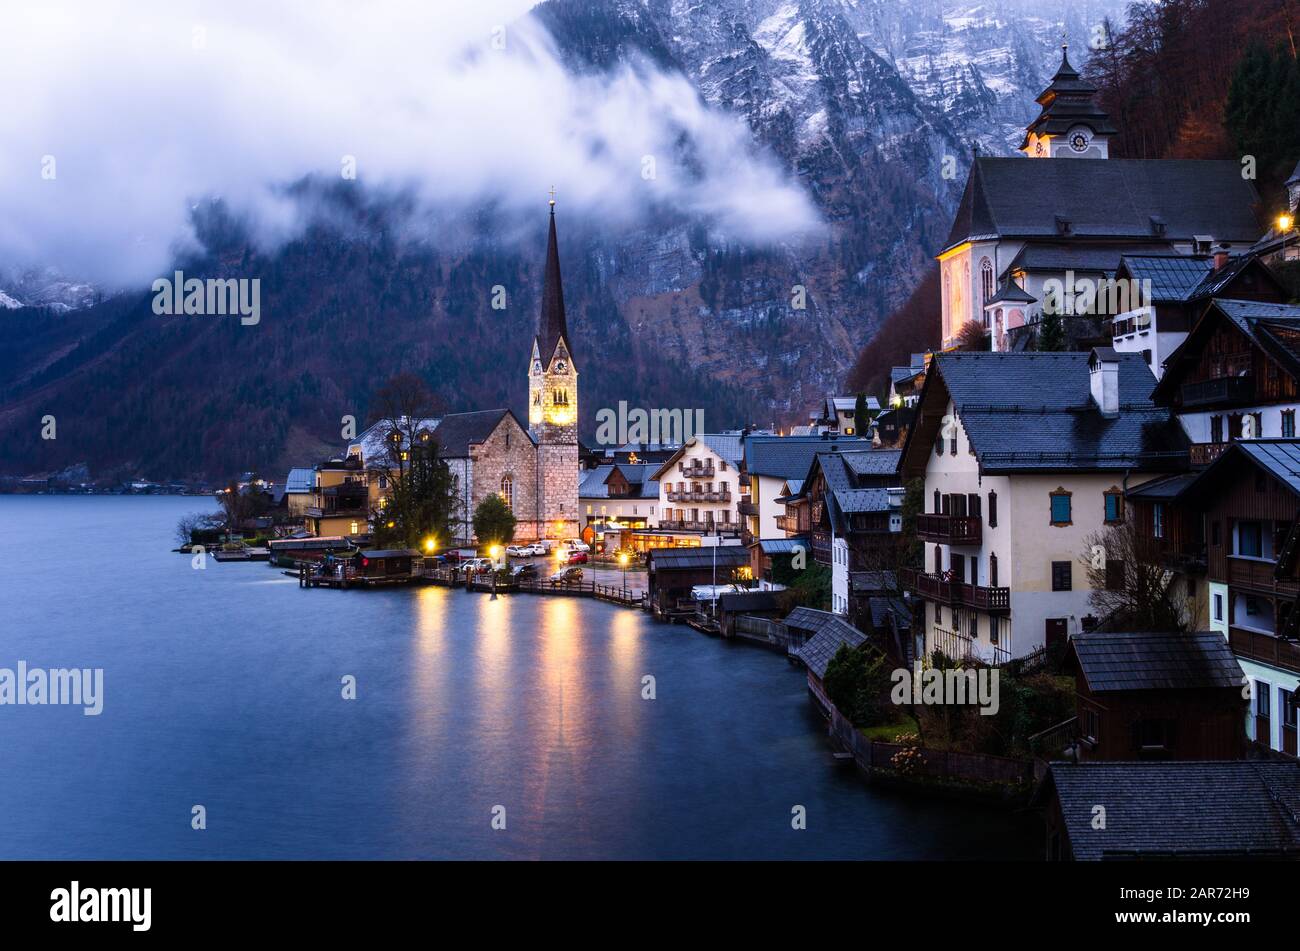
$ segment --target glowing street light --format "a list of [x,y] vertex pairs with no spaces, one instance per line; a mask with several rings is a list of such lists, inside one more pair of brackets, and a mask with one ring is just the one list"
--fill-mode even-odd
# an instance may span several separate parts
[[497,581],[497,560],[501,551],[500,546],[495,544],[489,547],[489,552],[492,562],[492,581],[491,600],[497,600],[497,595],[496,587]]
[[623,589],[623,599],[627,601],[627,569],[630,559],[629,554],[625,551],[618,553],[618,561],[622,569]]
[[425,550],[430,553],[434,552],[436,548],[435,537],[428,537],[425,542]]
[[1291,230],[1294,223],[1293,217],[1287,213],[1281,213],[1277,218],[1277,226],[1280,233],[1284,233]]

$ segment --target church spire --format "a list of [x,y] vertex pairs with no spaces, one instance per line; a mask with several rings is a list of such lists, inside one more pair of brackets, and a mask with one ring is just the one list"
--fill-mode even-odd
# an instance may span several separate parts
[[567,329],[558,251],[554,207],[554,189],[551,190],[549,231],[542,297],[537,333],[537,342],[540,356],[544,366],[549,365],[560,339],[564,341],[566,350],[571,351],[567,337]]
[[1066,157],[1107,158],[1109,138],[1118,132],[1107,113],[1094,101],[1098,88],[1082,76],[1068,60],[1068,44],[1062,43],[1060,64],[1049,84],[1035,100],[1041,107],[1040,115],[1028,125],[1020,150],[1031,157]]

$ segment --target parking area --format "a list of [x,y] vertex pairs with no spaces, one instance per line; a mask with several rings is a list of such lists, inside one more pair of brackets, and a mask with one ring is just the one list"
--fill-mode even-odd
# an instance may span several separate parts
[[[618,566],[605,563],[589,562],[576,566],[582,568],[584,581],[594,580],[596,584],[623,586],[624,573]],[[512,557],[508,559],[512,566],[530,563],[536,564],[539,577],[543,579],[547,578],[563,564],[552,555],[548,557],[539,556],[529,557]],[[626,575],[626,586],[632,590],[644,590],[648,585],[648,573],[644,567],[628,568]]]

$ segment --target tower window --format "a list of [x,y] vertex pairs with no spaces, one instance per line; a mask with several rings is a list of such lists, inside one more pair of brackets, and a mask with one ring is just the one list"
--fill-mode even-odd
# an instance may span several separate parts
[[501,481],[500,488],[500,495],[508,507],[513,509],[514,498],[513,495],[513,478],[509,475],[504,475]]

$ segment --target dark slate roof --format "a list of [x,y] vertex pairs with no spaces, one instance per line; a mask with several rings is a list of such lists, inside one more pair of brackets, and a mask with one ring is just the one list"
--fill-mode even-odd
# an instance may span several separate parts
[[895,591],[899,590],[896,571],[853,571],[849,572],[850,583],[853,590],[857,592],[882,591]]
[[924,372],[923,368],[913,367],[892,367],[890,373],[891,383],[895,385],[913,379]]
[[889,490],[883,488],[839,490],[834,493],[835,501],[842,512],[850,514],[888,511],[891,507]]
[[[1188,445],[1186,435],[1167,409],[1155,406],[1149,398],[1155,380],[1140,353],[1117,354],[1120,410],[1118,417],[1104,417],[1091,398],[1088,364],[1091,352],[1025,353],[937,353],[932,364],[940,371],[928,378],[926,386],[945,386],[954,403],[962,425],[975,447],[982,472],[1123,470],[1129,468],[1184,469]],[[932,451],[932,447],[913,446],[910,437],[908,452]]]
[[[489,437],[506,415],[515,415],[507,408],[447,415],[440,420],[433,434],[438,442],[440,455],[445,458],[464,458],[469,456],[470,445],[481,443]],[[515,417],[521,429],[527,432],[527,427]]]
[[[1140,250],[1129,244],[1123,245],[1107,244],[1103,245],[1071,243],[1050,244],[1035,243],[1024,246],[1004,271],[1005,276],[1022,270],[1031,272],[1038,271],[1058,272],[1068,270],[1114,275],[1125,252]],[[1167,252],[1168,244],[1154,244],[1148,249],[1152,252]]]
[[730,613],[745,611],[767,611],[776,609],[779,603],[778,592],[771,590],[757,590],[753,591],[731,592],[720,594],[717,600],[721,610]]
[[1150,281],[1152,302],[1184,302],[1191,298],[1193,291],[1203,283],[1213,270],[1212,261],[1206,257],[1172,254],[1125,254],[1122,259],[1122,268],[1129,276],[1140,281]]
[[536,341],[543,364],[548,366],[555,353],[559,341],[563,339],[567,350],[572,353],[567,337],[567,328],[557,243],[554,208],[552,204],[550,216],[541,305]]
[[1241,688],[1244,675],[1223,634],[1212,631],[1190,633],[1082,632],[1073,636],[1071,644],[1089,689],[1094,692],[1132,690]]
[[1115,134],[1117,130],[1107,113],[1095,102],[1096,86],[1081,77],[1069,62],[1063,45],[1061,63],[1049,86],[1035,99],[1042,107],[1041,114],[1030,123],[1020,147],[1022,150],[1027,145],[1030,133],[1057,135],[1065,133],[1078,124],[1086,125],[1099,135]]
[[695,438],[702,442],[728,463],[739,467],[744,454],[743,445],[743,437],[738,434],[699,434]]
[[897,472],[901,453],[900,449],[868,449],[857,451],[842,451],[841,456],[845,464],[855,475],[891,475]]
[[807,542],[797,538],[769,538],[756,540],[753,544],[757,545],[765,555],[792,553],[797,547],[807,549]]
[[[1053,787],[1059,799],[1072,854],[1076,860],[1090,860],[1177,857],[1232,858],[1300,851],[1300,837],[1296,817],[1300,807],[1300,764],[1280,761],[1246,760],[1241,761],[1052,763],[1049,776],[1035,798],[1041,803]],[[1105,829],[1094,829],[1095,807],[1105,804]]]
[[870,447],[870,439],[855,437],[828,435],[824,436],[750,436],[745,439],[744,449],[746,471],[752,475],[770,476],[785,479],[802,479],[807,473],[812,459],[819,452],[825,451],[830,445],[837,445],[846,450],[856,447]]
[[423,557],[422,553],[417,549],[387,549],[385,550],[364,550],[359,553],[364,557],[377,559],[400,557]]
[[715,554],[718,567],[733,567],[749,564],[749,553],[745,547],[738,545],[720,545],[722,546],[657,548],[648,551],[649,570],[694,569],[711,567],[714,563]]
[[1300,162],[1298,162],[1295,168],[1285,184],[1289,185],[1300,181]]
[[823,678],[828,664],[842,644],[854,649],[867,640],[866,636],[838,615],[805,607],[798,607],[784,620],[785,626],[812,633],[805,643],[793,652],[819,680]]
[[910,631],[912,623],[911,613],[905,601],[898,597],[869,597],[868,602],[868,609],[871,615],[873,628],[882,629],[888,626],[892,622],[895,629],[901,632]]
[[1169,501],[1178,497],[1184,489],[1196,481],[1200,472],[1185,472],[1157,478],[1147,481],[1127,492],[1127,498],[1134,499],[1157,501]]
[[[1263,230],[1253,208],[1259,199],[1252,183],[1242,178],[1238,162],[1231,160],[1040,160],[1021,158],[976,157],[944,249],[982,237],[1060,239],[1059,218],[1069,222],[1071,238],[1144,240],[1149,243],[1189,239],[1198,234],[1209,234],[1219,241],[1254,242]],[[1163,222],[1163,230],[1157,228],[1153,218]]]
[[1036,298],[1023,289],[1012,280],[1006,279],[999,290],[985,304],[1010,303],[1036,303]]
[[[394,430],[391,420],[383,419],[370,425],[350,443],[349,448],[360,446],[362,461],[368,466],[381,466],[391,458],[389,454],[389,439]],[[437,418],[429,417],[414,419],[402,416],[397,430],[401,438],[401,449],[410,449],[410,440],[407,434],[412,429],[418,434],[426,432],[436,433],[441,420]]]

